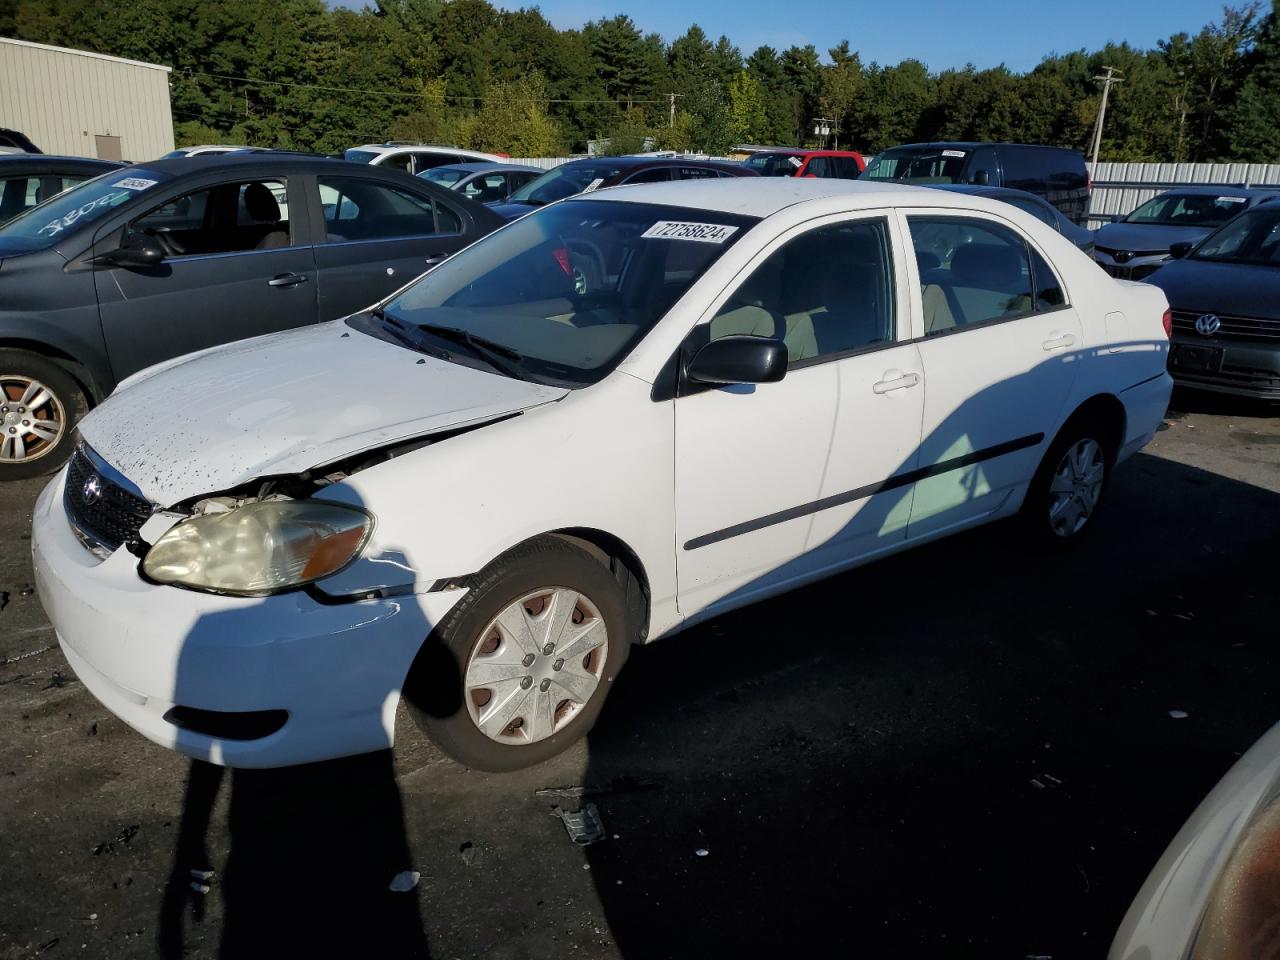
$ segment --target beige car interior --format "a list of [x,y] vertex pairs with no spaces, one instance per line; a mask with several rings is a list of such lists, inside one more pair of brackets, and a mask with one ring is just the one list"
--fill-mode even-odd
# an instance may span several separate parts
[[892,311],[883,230],[879,223],[820,229],[793,240],[759,266],[732,295],[709,325],[711,340],[732,335],[750,335],[784,340],[791,363],[853,350],[892,339]]

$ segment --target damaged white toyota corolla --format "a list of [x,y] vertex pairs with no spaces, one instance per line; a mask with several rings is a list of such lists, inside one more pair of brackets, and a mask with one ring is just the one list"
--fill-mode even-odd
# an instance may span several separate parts
[[1153,436],[1168,400],[1166,300],[1157,288],[1114,281],[1046,225],[1001,202],[917,188],[822,180],[716,180],[622,188],[556,203],[481,240],[372,310],[332,323],[217,348],[138,373],[82,422],[79,450],[38,500],[32,540],[39,590],[66,656],[87,687],[125,721],[156,742],[221,764],[273,767],[389,747],[402,691],[412,714],[443,750],[476,768],[513,769],[553,756],[589,730],[632,644],[667,635],[698,620],[957,530],[1013,515],[1044,543],[1071,542],[1092,526],[1114,466]]

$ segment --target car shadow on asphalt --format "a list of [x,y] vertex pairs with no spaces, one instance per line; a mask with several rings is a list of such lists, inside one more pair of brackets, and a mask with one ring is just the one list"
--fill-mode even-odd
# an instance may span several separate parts
[[[674,640],[636,649],[590,739],[588,783],[611,837],[586,849],[593,880],[620,955],[631,958],[794,955],[800,949],[834,945],[846,956],[1102,956],[1132,897],[1180,825],[1233,760],[1276,720],[1274,559],[1280,544],[1280,495],[1150,455],[1138,455],[1118,471],[1098,527],[1072,551],[1029,560],[1018,539],[999,525],[954,537],[725,615]],[[648,787],[631,792],[608,789],[623,781]]]

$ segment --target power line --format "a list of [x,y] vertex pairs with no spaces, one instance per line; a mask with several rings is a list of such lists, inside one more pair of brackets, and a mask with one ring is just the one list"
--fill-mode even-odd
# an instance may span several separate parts
[[249,84],[320,90],[326,92],[347,93],[365,96],[371,95],[403,99],[446,101],[461,101],[478,102],[501,101],[525,103],[574,104],[582,105],[603,104],[619,105],[624,102],[635,104],[667,104],[667,99],[636,100],[632,98],[602,99],[540,98],[516,98],[429,94],[341,87],[317,84],[268,80],[217,74],[183,69],[182,74],[187,77],[202,77]]

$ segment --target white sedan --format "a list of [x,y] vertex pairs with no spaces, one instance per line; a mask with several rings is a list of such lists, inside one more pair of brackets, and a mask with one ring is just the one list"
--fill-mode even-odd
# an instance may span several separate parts
[[1154,436],[1169,398],[1167,301],[1156,287],[1113,281],[1050,227],[1004,203],[928,189],[845,181],[739,179],[625,187],[556,203],[481,240],[370,310],[336,322],[212,349],[137,373],[83,421],[78,452],[38,499],[32,544],[40,593],[66,656],[87,687],[131,726],[162,745],[230,766],[279,766],[389,747],[400,698],[441,749],[475,768],[516,769],[552,756],[588,732],[632,645],[672,634],[700,620],[962,529],[1015,515],[1033,541],[1068,544],[1092,528],[1113,468]]

